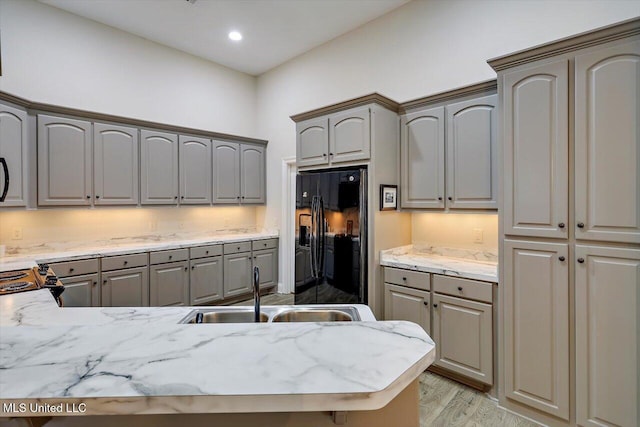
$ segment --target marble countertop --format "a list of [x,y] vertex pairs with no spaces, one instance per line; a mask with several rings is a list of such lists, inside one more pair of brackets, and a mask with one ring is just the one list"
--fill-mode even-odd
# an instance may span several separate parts
[[[187,325],[177,323],[193,308],[185,307],[155,308],[58,308],[47,289],[0,297],[0,398],[4,402],[61,404],[86,403],[88,414],[230,413],[235,412],[342,411],[379,409],[388,403],[427,368],[435,359],[435,344],[419,325],[402,321],[377,322],[373,321],[324,323],[213,324]],[[370,312],[366,306],[359,306],[360,313]]]
[[498,283],[497,265],[497,254],[487,251],[475,251],[451,248],[439,248],[426,245],[410,245],[401,247],[380,251],[380,264],[383,266],[400,268],[484,281]]
[[30,268],[38,262],[60,262],[88,258],[137,253],[151,251],[175,249],[206,245],[274,238],[278,238],[279,234],[277,231],[265,231],[261,232],[246,232],[223,234],[211,234],[203,235],[191,233],[160,235],[149,235],[127,238],[118,238],[93,242],[61,242],[53,244],[41,244],[23,247],[11,251],[5,256],[0,258],[0,271],[6,271]]

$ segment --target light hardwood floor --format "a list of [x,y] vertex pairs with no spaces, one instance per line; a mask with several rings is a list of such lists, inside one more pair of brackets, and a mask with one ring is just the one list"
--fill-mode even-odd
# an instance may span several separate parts
[[[528,427],[533,427],[538,425],[525,419],[499,408],[496,403],[483,393],[444,377],[430,372],[424,372],[420,377],[420,427],[497,427],[501,426]],[[291,305],[295,302],[292,294],[275,294],[261,296],[261,305]],[[233,305],[253,305],[253,299],[239,302]]]

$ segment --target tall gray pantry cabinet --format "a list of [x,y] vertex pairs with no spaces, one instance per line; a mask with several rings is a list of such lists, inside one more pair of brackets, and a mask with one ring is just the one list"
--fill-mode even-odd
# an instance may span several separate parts
[[640,322],[640,107],[640,20],[637,19],[489,61],[497,72],[502,111],[500,133],[503,172],[500,220],[500,312],[501,405],[549,425],[600,426],[604,425],[637,426],[639,421],[640,380],[638,363]]

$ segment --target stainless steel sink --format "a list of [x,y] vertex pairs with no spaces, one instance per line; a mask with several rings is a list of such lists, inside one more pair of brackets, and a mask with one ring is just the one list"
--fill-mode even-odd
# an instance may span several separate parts
[[[253,310],[232,311],[194,310],[180,323],[254,323],[254,314]],[[262,311],[260,314],[260,322],[266,322],[269,320],[269,316]],[[202,320],[198,319],[198,314],[202,312]]]
[[354,320],[353,316],[342,310],[328,309],[295,309],[282,312],[274,316],[271,321],[274,322],[327,322],[350,321]]
[[[351,321],[361,321],[357,308],[350,306],[327,306],[323,307],[311,306],[262,306],[260,314],[260,322],[328,322]],[[254,312],[253,308],[242,309],[235,307],[205,307],[192,310],[180,323],[192,324],[201,323],[254,323]]]

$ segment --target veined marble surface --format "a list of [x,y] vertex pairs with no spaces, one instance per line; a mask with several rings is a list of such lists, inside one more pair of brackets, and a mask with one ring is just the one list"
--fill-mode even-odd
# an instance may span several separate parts
[[190,233],[163,235],[148,235],[126,238],[117,238],[92,242],[61,242],[53,244],[40,244],[16,248],[8,247],[6,256],[0,258],[0,271],[6,271],[29,268],[37,262],[60,262],[87,258],[136,253],[151,251],[175,249],[206,245],[274,238],[279,236],[278,231],[265,231],[261,232],[243,232],[224,234],[211,234],[203,235],[195,233]]
[[472,279],[491,282],[498,282],[497,265],[497,255],[490,252],[474,251],[450,248],[436,248],[425,245],[409,245],[380,251],[380,264],[384,266],[400,268]]
[[[186,325],[177,323],[192,308],[58,308],[47,289],[0,297],[0,398],[3,402],[60,404],[83,403],[87,405],[86,415],[107,414],[274,412],[348,410],[371,410],[383,407],[430,365],[435,357],[435,344],[419,325],[404,321],[374,322],[223,324]],[[39,416],[57,414],[38,411]],[[14,415],[29,416],[28,412]]]

